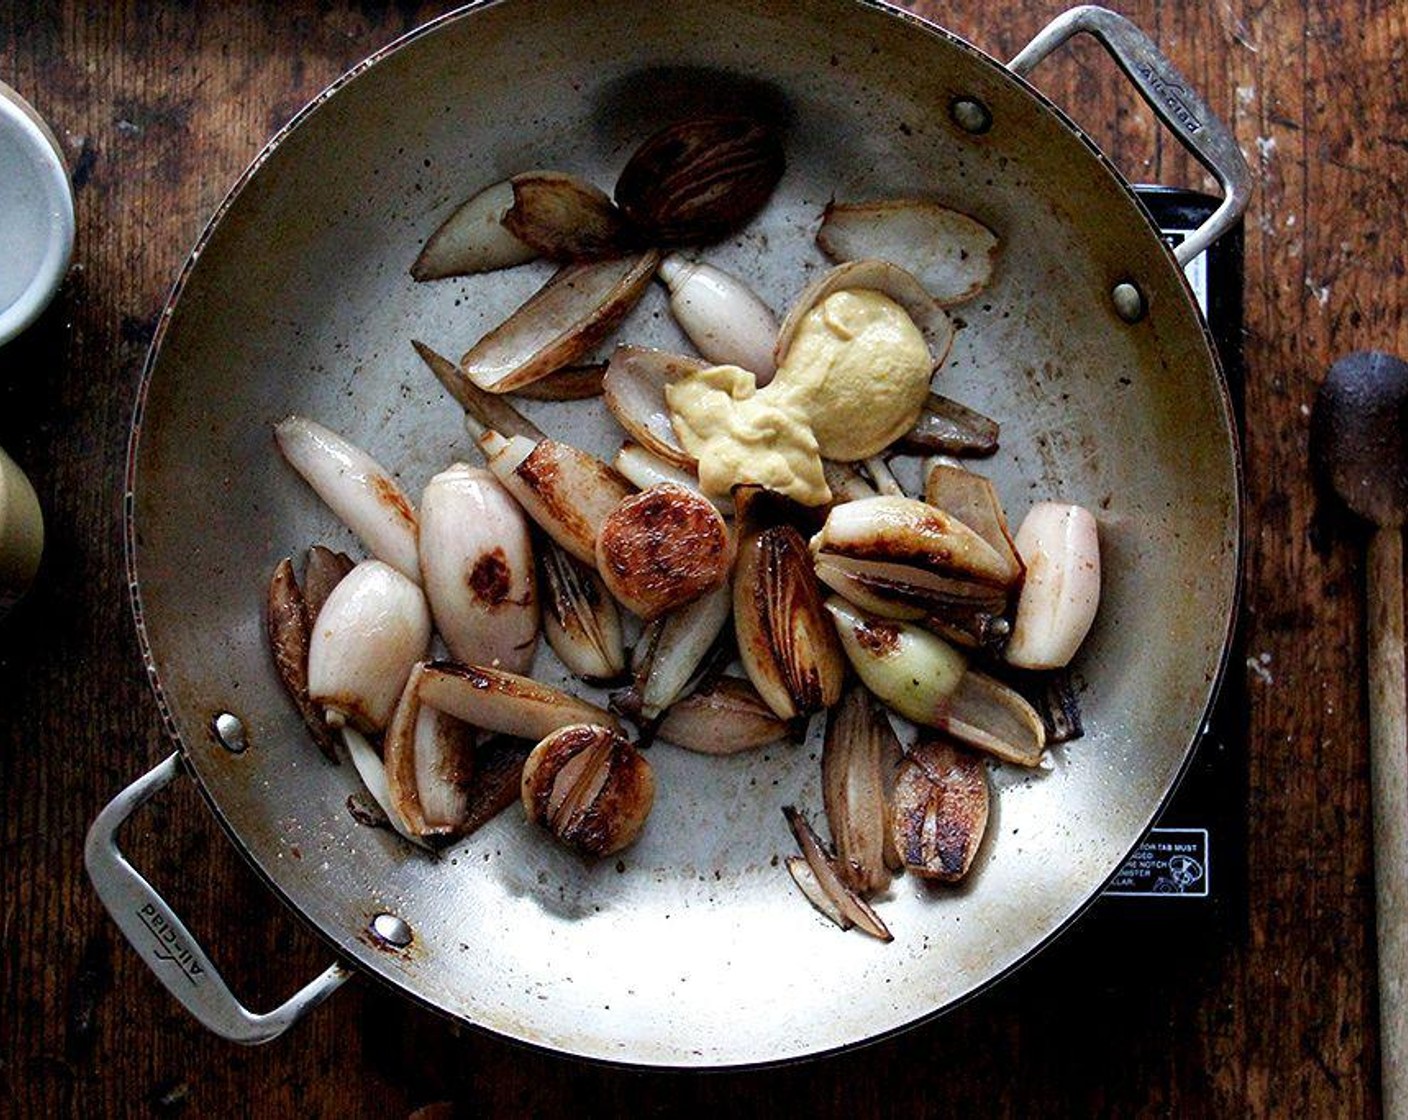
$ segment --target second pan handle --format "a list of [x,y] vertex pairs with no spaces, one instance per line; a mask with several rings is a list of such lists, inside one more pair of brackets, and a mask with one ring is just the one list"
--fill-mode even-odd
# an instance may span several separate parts
[[1049,23],[1009,64],[1010,71],[1025,79],[1044,58],[1078,33],[1088,33],[1103,45],[1166,127],[1217,178],[1223,190],[1224,200],[1203,225],[1186,237],[1173,252],[1182,268],[1237,224],[1248,204],[1252,190],[1252,176],[1234,136],[1147,35],[1125,17],[1099,6],[1085,5],[1069,10]]

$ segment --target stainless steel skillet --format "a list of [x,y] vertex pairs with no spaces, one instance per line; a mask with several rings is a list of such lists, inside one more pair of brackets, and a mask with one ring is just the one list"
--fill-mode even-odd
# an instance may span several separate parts
[[[927,1018],[1003,975],[1070,923],[1122,863],[1176,783],[1215,690],[1236,608],[1240,478],[1234,428],[1216,357],[1178,267],[1117,172],[1073,125],[1019,76],[1075,31],[1099,36],[1166,120],[1224,182],[1227,204],[1182,251],[1185,258],[1233,223],[1247,200],[1247,175],[1232,140],[1147,40],[1116,15],[1079,8],[1049,27],[1009,68],[910,14],[855,0],[789,5],[733,0],[670,5],[650,1],[505,0],[469,7],[414,33],[341,79],[273,141],[216,214],[181,277],[150,357],[132,430],[127,530],[134,605],[151,678],[178,751],[111,803],[89,832],[88,869],[110,912],[170,989],[211,1028],[246,1043],[271,1038],[357,970],[457,1019],[556,1051],[644,1066],[722,1066],[781,1061],[853,1045]],[[903,878],[883,910],[897,940],[887,946],[828,927],[794,891],[779,858],[792,850],[779,805],[821,806],[815,744],[724,760],[656,749],[658,804],[642,841],[616,861],[587,866],[529,829],[513,809],[435,860],[347,814],[356,773],[324,762],[275,680],[263,637],[262,592],[276,559],[316,541],[351,542],[273,452],[271,424],[293,411],[324,421],[397,468],[412,494],[449,460],[471,454],[456,408],[416,363],[411,336],[456,353],[512,309],[544,275],[535,269],[419,286],[406,273],[422,240],[454,204],[480,186],[533,166],[570,169],[609,187],[630,149],[668,113],[761,103],[787,123],[788,170],[770,206],[744,233],[707,253],[782,308],[823,263],[811,240],[827,199],[929,194],[979,216],[1006,247],[994,287],[968,308],[941,388],[1003,422],[1003,447],[990,470],[1013,517],[1038,497],[1059,496],[1099,510],[1107,581],[1101,616],[1078,664],[1088,733],[1039,774],[997,771],[997,814],[969,884],[940,892]],[[119,854],[113,833],[134,807],[184,770],[195,778],[229,835],[280,897],[331,943],[341,961],[278,1011],[260,1017],[243,1010],[175,915]],[[537,408],[539,426],[601,453],[619,439],[599,411],[577,404]],[[681,348],[656,291],[620,331],[630,341]]]

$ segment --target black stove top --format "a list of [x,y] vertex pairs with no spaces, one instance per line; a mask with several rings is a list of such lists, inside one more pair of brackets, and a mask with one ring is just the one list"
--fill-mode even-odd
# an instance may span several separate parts
[[[1180,785],[1153,828],[1107,888],[1090,916],[1100,924],[1193,923],[1212,929],[1221,928],[1245,890],[1246,814],[1246,707],[1241,666],[1245,657],[1240,641],[1234,638],[1224,683]],[[1240,226],[1188,265],[1187,275],[1205,313],[1222,360],[1240,425],[1244,374],[1242,335],[1242,235]],[[1172,245],[1203,222],[1220,200],[1200,193],[1161,187],[1139,187],[1139,196]]]

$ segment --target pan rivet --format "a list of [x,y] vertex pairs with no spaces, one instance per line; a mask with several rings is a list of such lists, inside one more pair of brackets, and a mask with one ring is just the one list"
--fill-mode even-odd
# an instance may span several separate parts
[[1136,323],[1144,317],[1146,310],[1144,295],[1137,285],[1131,282],[1121,282],[1114,287],[1111,294],[1112,301],[1117,314],[1128,323]]
[[993,124],[991,112],[985,104],[975,99],[967,98],[958,98],[950,103],[950,117],[959,127],[972,134],[980,134],[988,132]]
[[380,940],[395,947],[401,948],[410,944],[413,938],[411,927],[401,917],[388,913],[379,913],[370,922],[370,929],[373,935]]
[[237,754],[245,751],[248,745],[242,721],[236,716],[228,712],[221,712],[214,718],[213,729],[217,740],[228,750]]

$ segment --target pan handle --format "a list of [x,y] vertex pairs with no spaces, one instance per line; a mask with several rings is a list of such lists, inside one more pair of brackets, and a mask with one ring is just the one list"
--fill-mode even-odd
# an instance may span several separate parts
[[336,990],[352,975],[346,966],[337,962],[281,1005],[268,1013],[252,1013],[239,1002],[184,924],[117,847],[116,831],[135,811],[182,772],[178,751],[124,789],[100,812],[88,832],[85,844],[85,866],[97,894],[125,936],[169,991],[209,1030],[228,1040],[251,1046],[276,1038]]
[[1225,198],[1209,219],[1173,250],[1180,267],[1184,267],[1235,225],[1247,207],[1252,189],[1252,176],[1234,136],[1147,35],[1125,17],[1099,6],[1086,5],[1070,9],[1050,22],[1009,64],[1009,69],[1024,79],[1046,57],[1077,33],[1088,33],[1103,45],[1161,121],[1177,136],[1182,144],[1218,179]]

